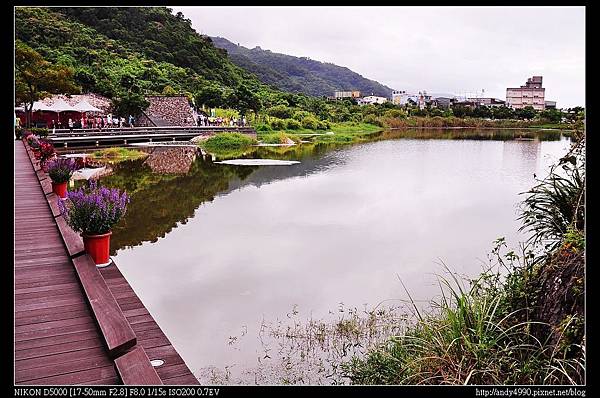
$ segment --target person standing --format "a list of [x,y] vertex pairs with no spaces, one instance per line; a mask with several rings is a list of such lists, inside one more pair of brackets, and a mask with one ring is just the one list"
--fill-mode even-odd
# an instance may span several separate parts
[[245,128],[246,124],[246,118],[244,115],[242,121],[242,126],[244,126]]
[[133,116],[130,114],[128,118],[128,121],[129,127],[133,127]]
[[72,119],[70,117],[68,120],[68,125],[70,133],[74,132],[73,131],[73,128],[74,124]]

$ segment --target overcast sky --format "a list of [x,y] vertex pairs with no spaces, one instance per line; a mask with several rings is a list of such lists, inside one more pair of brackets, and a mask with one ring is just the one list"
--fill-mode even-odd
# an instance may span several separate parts
[[519,87],[532,75],[542,75],[547,100],[556,100],[559,107],[585,105],[585,7],[267,7],[258,7],[172,7],[175,13],[180,11],[192,21],[192,26],[200,33],[212,36],[220,36],[251,49],[256,46],[273,51],[345,66],[362,75],[398,90],[463,94],[485,91],[485,95],[505,99],[506,87]]

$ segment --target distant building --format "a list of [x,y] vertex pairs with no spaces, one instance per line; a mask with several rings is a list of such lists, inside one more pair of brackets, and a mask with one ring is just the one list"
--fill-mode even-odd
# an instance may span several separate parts
[[545,109],[556,109],[556,101],[545,101]]
[[360,97],[360,91],[335,91],[334,94],[333,98],[335,99],[358,98]]
[[518,88],[507,88],[506,98],[506,102],[509,107],[516,109],[524,108],[530,106],[537,110],[545,110],[545,88],[542,87],[542,76],[534,76],[527,79],[526,84]]
[[428,104],[431,105],[432,101],[432,96],[428,95],[426,91],[422,91],[424,92],[419,92],[417,99],[417,104],[420,110],[423,110]]
[[410,93],[403,91],[394,90],[392,93],[392,103],[396,105],[400,105],[402,106],[406,105],[410,103],[415,104],[418,102],[418,94]]
[[467,101],[470,101],[475,103],[479,106],[496,107],[505,106],[506,102],[499,99],[493,98],[489,97],[491,98],[467,98]]
[[388,101],[388,99],[384,97],[376,96],[371,95],[373,96],[366,96],[357,100],[359,105],[374,104],[382,104]]
[[454,105],[459,106],[461,106],[473,109],[479,106],[478,102],[470,100],[464,100],[460,101],[456,101],[454,104]]
[[435,103],[436,107],[446,109],[450,108],[456,102],[456,98],[446,97],[437,97],[432,101]]

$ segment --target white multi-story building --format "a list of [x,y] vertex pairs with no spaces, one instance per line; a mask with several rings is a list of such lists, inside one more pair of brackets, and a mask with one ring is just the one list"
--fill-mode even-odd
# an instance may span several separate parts
[[374,104],[382,104],[388,101],[388,99],[384,97],[375,96],[371,95],[372,96],[366,96],[362,98],[359,98],[357,101],[359,105]]
[[410,102],[417,104],[417,103],[419,99],[419,94],[411,93],[404,91],[395,90],[393,91],[392,92],[392,103],[396,105],[400,105],[403,106]]
[[336,91],[335,90],[333,99],[338,99],[355,98],[359,98],[360,96],[360,91],[359,91],[353,90],[355,91]]
[[542,76],[533,76],[532,78],[528,78],[526,84],[518,88],[507,88],[506,101],[507,106],[516,109],[524,108],[530,106],[537,110],[545,110],[545,88],[542,87]]

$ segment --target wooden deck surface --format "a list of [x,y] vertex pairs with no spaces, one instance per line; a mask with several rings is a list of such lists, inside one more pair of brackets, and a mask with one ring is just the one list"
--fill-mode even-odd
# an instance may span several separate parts
[[[83,290],[33,166],[22,142],[15,140],[15,177],[14,262],[15,384],[122,384],[114,363],[109,356],[104,341]],[[102,275],[137,337],[138,346],[142,347],[150,359],[162,359],[165,363],[156,370],[164,385],[185,384],[199,384],[196,379],[115,265],[100,270]]]

